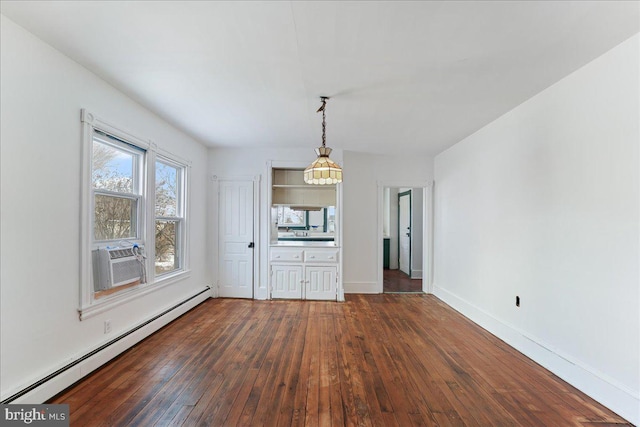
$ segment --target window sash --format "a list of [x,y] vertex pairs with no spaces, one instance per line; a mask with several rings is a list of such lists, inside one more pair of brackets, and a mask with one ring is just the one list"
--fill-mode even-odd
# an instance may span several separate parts
[[[181,218],[157,218],[155,221],[155,251],[154,268],[156,277],[176,272],[183,269],[183,247],[184,247],[182,239],[183,234],[184,222]],[[165,223],[164,232],[167,224],[173,224],[173,235],[164,237],[170,242],[162,241],[165,239],[159,239],[158,232],[158,223]],[[160,244],[169,245],[160,254],[159,247]],[[174,238],[171,245],[171,238]],[[173,267],[166,267],[173,264]]]
[[[94,245],[104,243],[126,240],[140,240],[141,232],[141,210],[140,196],[132,196],[127,194],[107,192],[101,192],[95,191],[93,198],[93,207],[92,211],[93,215],[93,237]],[[128,200],[133,202],[131,206],[130,227],[129,227],[132,232],[130,235],[110,238],[105,239],[97,238],[97,225],[96,217],[98,214],[96,207],[96,203],[97,197],[103,197],[115,199]],[[122,220],[122,218],[115,218],[111,220]]]
[[[143,185],[144,179],[144,168],[145,156],[148,150],[98,130],[94,129],[92,144],[98,143],[112,148],[116,150],[127,154],[133,157],[131,176],[132,180],[132,188],[131,192],[121,192],[117,191],[114,193],[125,194],[143,195],[144,191]],[[96,191],[109,191],[102,188],[95,188],[92,181],[92,188]],[[91,167],[93,180],[93,159],[92,157]]]
[[[92,196],[91,203],[92,225],[91,236],[94,247],[107,243],[124,241],[135,241],[139,243],[143,243],[145,224],[145,199],[144,195],[145,165],[147,150],[110,134],[94,128],[92,133],[91,144],[91,190]],[[94,148],[96,143],[104,145],[117,151],[131,156],[132,163],[131,168],[131,192],[117,191],[101,188],[96,188],[93,181],[94,177]],[[97,236],[96,212],[96,201],[100,196],[120,200],[127,199],[132,201],[132,211],[131,224],[131,232],[129,236],[109,238],[101,238]]]
[[[160,164],[175,169],[176,174],[175,179],[175,215],[155,215],[154,220],[155,253],[154,260],[154,268],[156,277],[160,277],[164,275],[170,274],[184,269],[184,256],[186,243],[184,239],[185,227],[184,209],[185,201],[185,180],[186,166],[163,156],[157,156],[154,168],[155,178],[157,179],[158,164]],[[173,264],[173,268],[166,268],[167,261],[162,261],[163,257],[166,253],[158,254],[159,250],[167,251],[172,249],[160,248],[163,243],[158,241],[158,223],[174,223]],[[157,212],[157,181],[154,187],[156,202],[154,208],[154,213]]]

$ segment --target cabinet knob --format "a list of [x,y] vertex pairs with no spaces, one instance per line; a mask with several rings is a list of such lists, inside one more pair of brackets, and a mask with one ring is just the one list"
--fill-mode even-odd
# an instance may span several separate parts
[[292,258],[298,259],[299,257],[300,256],[296,255]]
[[334,259],[334,256],[328,256],[328,259]]
[[277,255],[273,258],[277,258],[276,259],[280,258],[280,255]]
[[312,259],[315,259],[315,256],[311,256],[308,258]]

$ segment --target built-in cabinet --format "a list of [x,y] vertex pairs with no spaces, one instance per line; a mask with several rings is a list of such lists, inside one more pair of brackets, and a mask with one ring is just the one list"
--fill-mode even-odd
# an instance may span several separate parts
[[302,206],[315,207],[335,206],[336,202],[336,185],[311,185],[304,182],[302,170],[292,169],[273,169],[272,190],[272,205]]
[[337,300],[338,270],[338,248],[308,248],[272,247],[270,252],[272,297],[278,299],[296,299]]
[[[269,197],[271,208],[270,218],[269,277],[270,297],[274,299],[296,299],[344,301],[344,293],[341,281],[341,251],[339,237],[340,216],[339,195],[340,187],[335,185],[310,185],[303,182],[303,168],[280,168],[270,165],[268,184],[271,190]],[[293,226],[293,231],[284,226],[287,222],[279,223],[279,215],[284,218],[286,210],[282,206],[297,211],[307,211],[305,226]],[[323,216],[321,220],[315,219],[310,223],[310,212],[317,212]],[[289,233],[294,234],[293,238],[283,235]]]

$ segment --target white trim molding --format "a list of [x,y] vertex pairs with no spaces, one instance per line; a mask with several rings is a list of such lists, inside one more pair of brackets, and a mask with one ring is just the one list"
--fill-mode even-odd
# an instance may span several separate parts
[[574,358],[561,352],[552,346],[506,322],[493,316],[482,309],[451,292],[436,285],[434,287],[434,295],[451,307],[512,347],[572,385],[636,425],[640,424],[640,397],[632,390],[604,374]]
[[376,282],[344,282],[344,294],[380,294],[381,292]]

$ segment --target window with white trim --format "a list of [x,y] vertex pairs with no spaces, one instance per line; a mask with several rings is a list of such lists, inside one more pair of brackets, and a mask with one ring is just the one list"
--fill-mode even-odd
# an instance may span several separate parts
[[187,239],[188,235],[187,212],[188,177],[189,162],[158,148],[155,144],[136,137],[82,110],[83,138],[83,167],[81,229],[81,286],[79,310],[81,319],[90,317],[108,308],[188,276]]

